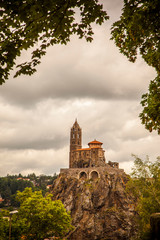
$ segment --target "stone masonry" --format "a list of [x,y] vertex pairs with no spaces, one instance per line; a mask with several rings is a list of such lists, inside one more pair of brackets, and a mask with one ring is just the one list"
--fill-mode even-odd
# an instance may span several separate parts
[[88,143],[89,147],[87,148],[82,148],[82,130],[79,125],[76,119],[71,129],[70,136],[70,144],[69,165],[69,169],[61,169],[60,172],[68,176],[71,176],[78,179],[83,179],[100,178],[101,176],[106,174],[106,172],[115,172],[114,168],[115,169],[118,169],[123,172],[123,170],[119,169],[119,165],[117,162],[113,162],[109,161],[107,164],[105,161],[105,156],[104,154],[105,152],[102,146],[103,143],[96,140],[94,140]]

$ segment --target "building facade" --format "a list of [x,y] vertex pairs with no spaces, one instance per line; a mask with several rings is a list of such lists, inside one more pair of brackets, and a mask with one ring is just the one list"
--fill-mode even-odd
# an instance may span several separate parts
[[87,148],[82,148],[82,131],[77,121],[78,120],[76,120],[71,129],[70,138],[70,156],[69,163],[70,161],[69,167],[72,168],[79,168],[96,167],[105,166],[105,158],[104,154],[105,152],[102,146],[103,143],[96,140],[92,141],[88,143],[89,147]]
[[119,164],[117,162],[113,162],[109,161],[107,164],[105,161],[105,152],[103,148],[102,147],[102,142],[96,140],[96,139],[88,143],[88,148],[82,148],[82,130],[79,125],[76,119],[75,122],[72,127],[70,131],[70,143],[69,164],[69,169],[61,169],[60,173],[65,173],[65,174],[74,176],[78,178],[94,178],[99,178],[101,174],[103,174],[110,169],[109,171],[119,168]]

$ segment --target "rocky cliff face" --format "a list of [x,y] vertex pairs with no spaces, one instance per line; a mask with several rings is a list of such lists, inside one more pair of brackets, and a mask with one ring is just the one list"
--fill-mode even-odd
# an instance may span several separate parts
[[82,178],[83,179],[77,179],[62,173],[60,174],[55,183],[52,191],[54,200],[58,199],[62,201],[68,211],[71,211],[71,215],[73,220],[73,224],[75,227],[74,231],[70,233],[68,239],[73,240],[129,240],[133,235],[135,230],[133,218],[135,214],[134,206],[135,206],[134,202],[132,198],[126,194],[125,189],[125,185],[128,180],[128,176],[123,172],[116,169],[110,174],[109,172],[105,175],[101,176],[101,178],[87,180]]

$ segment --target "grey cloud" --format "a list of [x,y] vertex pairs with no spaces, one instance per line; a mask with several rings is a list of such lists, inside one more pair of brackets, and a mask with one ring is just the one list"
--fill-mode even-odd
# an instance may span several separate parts
[[27,139],[19,139],[15,137],[15,141],[11,141],[13,140],[11,139],[6,142],[3,142],[3,140],[0,141],[0,148],[3,149],[17,149],[15,150],[30,149],[40,150],[51,149],[59,149],[63,147],[66,143],[67,139],[65,137],[59,136],[54,137],[56,138],[50,139],[45,139],[47,138],[40,139],[30,140],[29,136]]
[[[68,167],[69,145],[69,136],[70,128],[74,121],[75,117],[78,117],[78,121],[83,131],[83,146],[85,147],[89,141],[96,138],[104,143],[103,145],[106,152],[106,160],[117,161],[123,164],[126,162],[126,168],[128,168],[128,164],[132,164],[131,153],[140,154],[144,153],[150,155],[153,159],[158,153],[159,139],[156,135],[148,133],[137,120],[137,103],[133,101],[132,102],[124,101],[91,101],[90,99],[84,100],[70,101],[56,107],[56,102],[50,101],[36,107],[34,115],[32,111],[24,110],[24,118],[18,122],[15,133],[12,137],[7,139],[8,145],[15,141],[14,151],[12,146],[7,149],[1,149],[0,154],[1,163],[0,164],[1,174],[16,173],[21,172],[25,174],[31,172],[51,174],[51,172],[59,171],[59,168]],[[32,143],[31,145],[32,149],[27,149],[28,142]],[[14,109],[18,119],[18,110]],[[19,137],[17,133],[24,129]],[[2,140],[5,135],[5,130],[3,134]],[[4,143],[1,139],[1,145]],[[30,121],[33,126],[30,126]],[[50,137],[55,136],[55,138]],[[24,147],[25,149],[20,149]]]
[[[131,63],[122,55],[118,51],[113,42],[109,40],[111,31],[106,28],[107,23],[102,26],[95,26],[95,35],[93,43],[87,43],[83,40],[80,40],[75,37],[72,37],[71,42],[66,46],[55,46],[49,49],[46,56],[42,60],[42,62],[38,69],[37,73],[30,77],[22,76],[16,79],[9,79],[0,89],[0,97],[12,104],[17,104],[22,106],[31,108],[39,102],[49,98],[54,99],[60,99],[69,100],[77,98],[85,98],[111,100],[117,99],[120,100],[134,100],[140,97],[147,90],[148,84],[155,74],[152,68],[147,67],[145,63],[140,58],[135,64]],[[21,58],[25,60],[26,54],[24,53]]]
[[123,0],[113,0],[115,1],[111,0],[107,1],[105,0],[101,0],[102,3],[104,8],[107,12],[110,17],[110,21],[113,22],[117,21],[119,18],[121,11],[121,10],[123,6]]
[[[141,58],[134,64],[130,63],[124,56],[120,54],[112,41],[109,41],[110,35],[110,27],[113,21],[119,17],[122,1],[116,0],[114,1],[102,1],[110,16],[110,20],[102,26],[94,26],[95,32],[95,37],[92,44],[87,43],[83,40],[79,40],[75,37],[72,38],[70,43],[66,46],[55,46],[49,49],[46,56],[43,58],[36,74],[30,77],[22,76],[16,79],[11,78],[5,84],[0,87],[0,133],[1,137],[0,142],[0,175],[20,173],[26,174],[34,172],[38,174],[51,174],[58,171],[62,167],[68,167],[69,145],[69,135],[70,129],[76,117],[83,131],[83,147],[87,146],[87,143],[95,138],[103,142],[104,149],[106,150],[106,160],[117,161],[128,171],[133,164],[132,152],[141,156],[150,155],[153,160],[159,155],[159,149],[160,141],[157,135],[146,131],[138,118],[139,113],[141,110],[139,102],[142,94],[147,91],[149,81],[154,78],[155,72],[143,62]],[[23,53],[21,59],[25,60],[27,53]]]
[[62,148],[64,149],[53,151],[55,150],[44,150],[46,151],[40,150],[10,150],[4,151],[0,150],[0,159],[5,159],[5,161],[0,161],[0,176],[4,176],[8,174],[16,174],[21,173],[25,175],[35,172],[37,174],[52,174],[56,172],[59,172],[59,166],[68,167],[68,161],[66,161],[67,157],[67,153],[66,149]]
[[[111,63],[107,64],[101,62],[94,59],[90,59],[88,64],[84,57],[84,62],[80,63],[82,64],[77,63],[77,66],[73,67],[74,63],[70,59],[70,65],[66,67],[64,61],[62,64],[61,60],[54,64],[55,69],[52,69],[52,64],[47,67],[41,72],[33,77],[33,79],[29,79],[25,78],[21,80],[17,79],[10,84],[5,86],[0,89],[1,96],[13,104],[18,104],[23,106],[28,105],[31,107],[38,102],[48,98],[55,99],[62,99],[66,100],[78,98],[110,99],[129,100],[133,100],[140,98],[141,94],[145,92],[143,88],[147,87],[151,74],[153,75],[153,71],[144,66],[144,72],[140,71],[140,67],[138,65],[135,73],[135,67],[130,63],[126,61],[124,65],[117,63],[113,60],[112,65]],[[119,57],[120,62],[122,57]],[[126,68],[129,70],[126,72]],[[53,71],[49,71],[50,68]]]

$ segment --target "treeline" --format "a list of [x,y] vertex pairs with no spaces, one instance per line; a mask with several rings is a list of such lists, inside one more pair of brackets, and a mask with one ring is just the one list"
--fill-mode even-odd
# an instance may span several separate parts
[[19,204],[16,199],[16,195],[17,191],[21,191],[21,192],[27,187],[33,188],[31,189],[34,191],[41,190],[44,196],[48,190],[49,192],[49,190],[52,185],[54,181],[57,177],[56,173],[52,176],[48,176],[44,175],[36,176],[36,174],[32,173],[33,174],[29,174],[26,176],[20,175],[22,174],[16,175],[8,175],[4,177],[0,177],[0,208],[5,207],[17,207],[20,205]]

